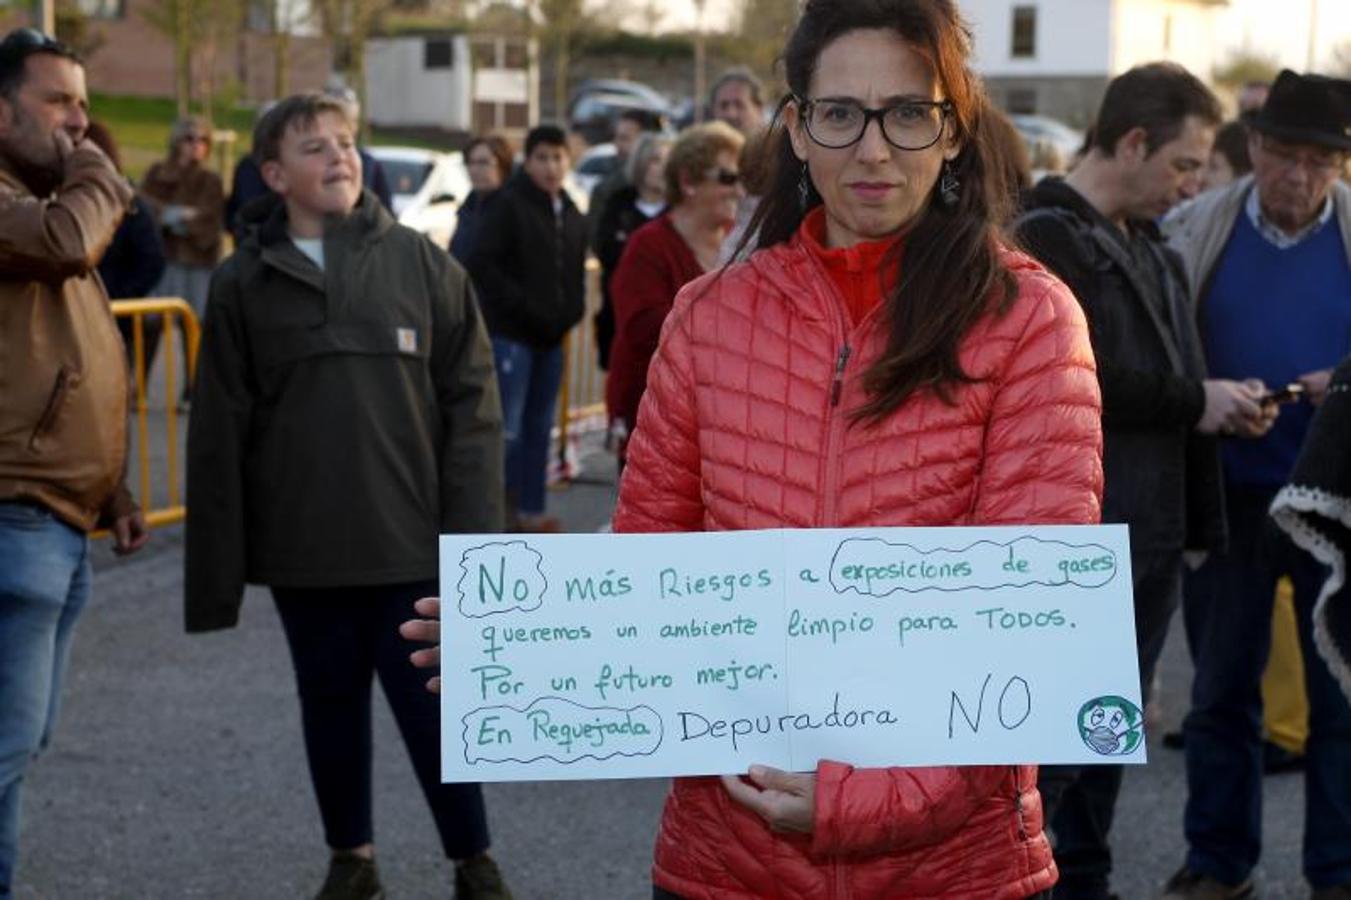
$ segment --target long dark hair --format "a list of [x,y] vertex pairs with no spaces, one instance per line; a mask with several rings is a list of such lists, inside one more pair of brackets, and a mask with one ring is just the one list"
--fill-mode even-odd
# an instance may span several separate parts
[[[886,306],[890,329],[886,351],[863,377],[869,400],[853,413],[856,421],[877,422],[893,412],[917,391],[932,390],[944,402],[953,403],[953,385],[974,381],[961,367],[957,353],[964,335],[992,306],[1002,313],[1016,296],[1016,281],[999,260],[998,222],[1003,221],[1006,198],[989,190],[985,141],[980,140],[982,115],[988,104],[982,86],[967,64],[971,49],[970,33],[951,0],[809,0],[782,56],[790,94],[805,98],[820,55],[830,42],[855,29],[894,29],[928,61],[952,110],[946,122],[963,147],[950,166],[960,182],[959,199],[948,207],[935,191],[906,236],[901,276]],[[784,98],[764,143],[755,189],[763,196],[742,242],[758,234],[757,249],[784,242],[796,232],[807,211],[823,202],[812,185],[804,208],[798,189],[802,165],[795,155],[781,113],[792,97]],[[895,257],[886,264],[900,265]]]

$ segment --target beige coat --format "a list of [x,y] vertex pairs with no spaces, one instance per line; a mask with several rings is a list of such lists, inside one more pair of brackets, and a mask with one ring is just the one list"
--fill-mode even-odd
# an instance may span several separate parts
[[[1253,188],[1254,178],[1250,175],[1237,180],[1230,185],[1207,192],[1173,210],[1162,225],[1170,246],[1180,254],[1184,261],[1194,304],[1199,304],[1239,216],[1243,214],[1249,191]],[[1351,187],[1339,180],[1332,188],[1334,207],[1348,259],[1351,260]]]
[[221,178],[215,173],[199,165],[183,167],[163,162],[156,164],[145,174],[140,193],[162,223],[165,206],[174,205],[191,207],[196,213],[186,226],[186,233],[168,230],[163,231],[166,259],[181,265],[214,268],[220,260],[224,227],[224,193]]

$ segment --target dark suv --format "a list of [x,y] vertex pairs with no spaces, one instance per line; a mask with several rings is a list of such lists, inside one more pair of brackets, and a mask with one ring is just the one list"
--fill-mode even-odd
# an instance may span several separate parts
[[670,118],[670,103],[653,89],[640,83],[617,80],[601,80],[584,83],[574,94],[569,104],[568,121],[571,128],[580,134],[588,144],[602,143],[612,139],[616,122],[621,113],[631,108],[652,112],[664,118]]

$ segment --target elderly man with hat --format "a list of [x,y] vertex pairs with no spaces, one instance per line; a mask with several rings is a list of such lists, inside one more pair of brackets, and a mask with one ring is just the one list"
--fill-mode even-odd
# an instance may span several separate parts
[[1229,542],[1227,552],[1210,556],[1189,581],[1183,615],[1195,667],[1193,707],[1184,724],[1189,794],[1185,810],[1186,862],[1165,890],[1164,898],[1239,898],[1253,895],[1251,876],[1261,850],[1262,746],[1261,674],[1270,648],[1273,597],[1279,576],[1293,580],[1310,707],[1303,870],[1316,900],[1351,899],[1351,707],[1311,642],[1312,609],[1324,578],[1319,565],[1271,526],[1267,513],[1276,492],[1288,479],[1313,414],[1327,390],[1331,370],[1351,349],[1351,188],[1339,181],[1351,146],[1351,81],[1282,71],[1262,108],[1249,121],[1253,175],[1200,197],[1173,215],[1165,227],[1188,269],[1211,378],[1257,377],[1274,390],[1297,384],[1293,391],[1269,395],[1269,403],[1288,401],[1274,427],[1261,440],[1227,440],[1222,448]]

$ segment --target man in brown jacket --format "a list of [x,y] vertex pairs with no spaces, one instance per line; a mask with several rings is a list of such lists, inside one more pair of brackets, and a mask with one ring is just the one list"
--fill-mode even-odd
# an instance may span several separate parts
[[87,532],[97,526],[111,527],[119,553],[134,553],[147,539],[146,523],[124,487],[127,386],[121,341],[95,268],[130,200],[131,191],[101,150],[83,138],[88,122],[84,70],[70,49],[31,29],[20,29],[0,41],[0,900],[9,900],[13,889],[19,825],[19,792],[26,765],[50,736],[73,625],[89,596],[91,579]]

